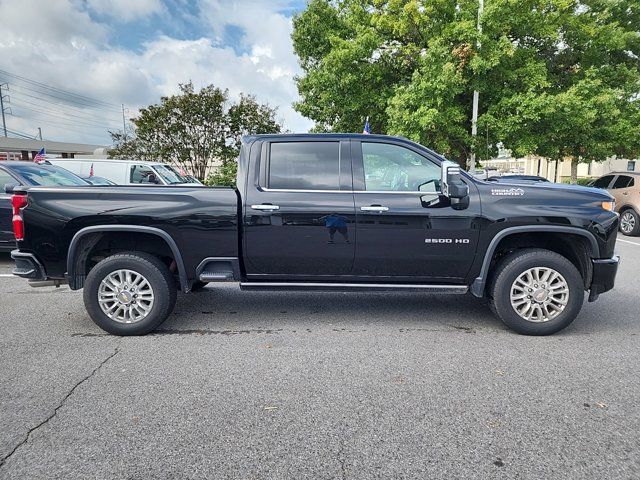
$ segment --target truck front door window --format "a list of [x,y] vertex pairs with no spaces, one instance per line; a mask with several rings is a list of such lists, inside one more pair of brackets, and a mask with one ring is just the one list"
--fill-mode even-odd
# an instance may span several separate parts
[[364,174],[365,178],[365,190],[370,191],[407,191],[431,193],[436,193],[440,191],[439,181],[441,173],[439,167],[426,158],[406,148],[391,144],[362,142],[362,147]]

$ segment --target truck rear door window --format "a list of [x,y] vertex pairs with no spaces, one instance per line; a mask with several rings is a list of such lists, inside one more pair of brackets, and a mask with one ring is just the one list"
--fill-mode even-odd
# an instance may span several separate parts
[[305,190],[340,190],[340,153],[339,142],[275,142],[270,145],[268,177],[268,189]]

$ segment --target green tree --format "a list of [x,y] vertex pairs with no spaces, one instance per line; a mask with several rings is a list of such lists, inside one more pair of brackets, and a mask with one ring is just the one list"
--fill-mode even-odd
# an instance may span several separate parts
[[[572,159],[575,173],[579,161],[600,160],[612,155],[636,156],[640,148],[640,3],[634,0],[485,0],[481,35],[477,29],[478,0],[310,0],[307,9],[294,18],[293,44],[304,72],[297,82],[301,100],[294,107],[316,122],[316,130],[360,131],[365,117],[371,116],[372,132],[403,135],[423,143],[464,164],[474,148],[479,159],[492,157],[499,141],[519,155],[534,154],[553,159]],[[470,134],[473,90],[480,91],[480,111],[476,144]]]
[[134,158],[151,161],[163,160],[177,164],[201,180],[205,179],[214,162],[222,161],[221,170],[229,171],[228,164],[234,163],[239,151],[242,136],[250,134],[277,133],[282,130],[282,126],[276,119],[276,109],[257,102],[254,96],[241,94],[239,100],[235,102],[230,101],[228,91],[209,85],[196,92],[192,83],[180,85],[180,94],[162,97],[160,103],[141,109],[138,117],[130,119],[134,126],[133,134],[125,134],[118,132],[110,132],[115,146],[110,152],[111,158]]

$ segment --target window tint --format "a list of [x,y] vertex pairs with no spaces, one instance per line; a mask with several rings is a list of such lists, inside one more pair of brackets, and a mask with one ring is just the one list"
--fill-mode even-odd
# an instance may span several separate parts
[[138,184],[159,184],[160,182],[155,171],[151,167],[144,165],[131,165],[130,179],[131,183]]
[[339,142],[282,142],[280,143],[271,143],[270,148],[268,184],[269,188],[276,189],[332,190],[339,190],[340,184],[340,167]]
[[16,184],[18,183],[14,178],[4,171],[0,169],[0,194],[4,194],[4,186],[7,184]]
[[154,168],[157,173],[170,185],[176,184],[187,183],[190,181],[186,177],[180,174],[176,169],[169,165],[156,165]]
[[11,167],[22,177],[24,178],[29,185],[42,186],[55,186],[59,185],[63,186],[88,185],[88,183],[71,172],[63,168],[51,165],[41,165],[34,163],[32,164],[25,164],[15,165]]
[[435,193],[440,191],[440,182],[441,172],[440,167],[426,158],[406,148],[391,144],[362,142],[362,146],[365,181],[365,190],[370,191],[423,191],[427,193]]
[[609,175],[602,177],[594,182],[593,186],[597,188],[607,188],[613,178],[613,175]]
[[633,185],[633,178],[629,176],[623,175],[619,175],[613,185],[612,189],[617,189],[626,188],[632,185]]

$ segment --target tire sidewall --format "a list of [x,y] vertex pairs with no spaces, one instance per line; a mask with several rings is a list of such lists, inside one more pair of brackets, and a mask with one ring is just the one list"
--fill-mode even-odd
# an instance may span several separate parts
[[630,232],[624,232],[622,229],[622,224],[620,223],[620,231],[623,235],[628,236],[637,236],[640,231],[640,217],[635,210],[630,208],[626,210],[621,214],[620,222],[622,219],[622,216],[629,214],[633,216],[634,220],[635,220],[634,227]]
[[[175,303],[175,287],[167,276],[168,269],[157,258],[144,255],[128,254],[124,255],[114,255],[103,260],[90,271],[85,282],[83,295],[85,306],[92,320],[101,328],[109,333],[117,335],[140,335],[148,333],[156,328],[165,320],[172,310]],[[121,269],[126,269],[134,271],[144,276],[152,287],[154,295],[154,303],[150,313],[142,320],[130,324],[120,323],[108,317],[102,310],[98,302],[98,293],[100,285],[103,279],[113,272]],[[162,266],[167,272],[163,271]]]
[[[493,293],[493,305],[500,319],[508,326],[518,333],[529,335],[549,335],[561,330],[570,324],[580,312],[584,299],[584,284],[581,276],[573,264],[563,257],[552,252],[540,252],[536,255],[522,256],[519,260],[517,254],[507,261],[507,266],[498,276]],[[544,267],[551,268],[563,276],[569,287],[569,300],[564,310],[555,319],[544,322],[531,322],[520,317],[511,304],[510,295],[512,285],[516,278],[528,269],[536,267]]]

